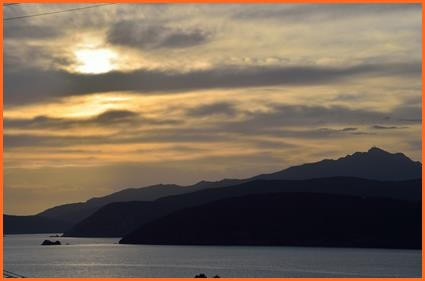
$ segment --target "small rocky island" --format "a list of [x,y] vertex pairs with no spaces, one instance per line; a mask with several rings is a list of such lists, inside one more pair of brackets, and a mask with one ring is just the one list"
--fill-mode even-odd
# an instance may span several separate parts
[[[206,274],[202,273],[198,274],[193,278],[208,278],[208,276]],[[220,278],[220,276],[218,275],[216,275],[212,278]]]
[[61,242],[59,241],[55,241],[55,242],[48,240],[44,240],[41,245],[45,246],[46,245],[61,245]]

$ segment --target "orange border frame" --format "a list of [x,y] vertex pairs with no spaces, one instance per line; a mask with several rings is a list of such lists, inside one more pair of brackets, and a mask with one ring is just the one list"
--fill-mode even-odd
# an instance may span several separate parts
[[[118,3],[207,3],[211,4],[220,3],[249,3],[253,4],[270,3],[313,3],[320,4],[331,3],[335,4],[348,3],[361,3],[378,4],[397,3],[401,4],[416,3],[422,4],[422,84],[425,79],[425,68],[423,60],[425,54],[424,45],[424,22],[425,10],[424,8],[425,0],[332,0],[125,0]],[[422,277],[418,278],[258,278],[264,280],[314,281],[316,279],[335,279],[347,281],[356,280],[380,281],[383,280],[425,280],[422,273]],[[0,139],[0,183],[1,187],[0,198],[0,205],[1,213],[3,213],[3,120],[3,114],[0,117],[0,131],[2,136]],[[133,281],[138,279],[149,281],[176,280],[193,280],[193,278],[71,278],[74,280],[87,280],[85,279],[104,281],[104,280],[127,281]],[[77,0],[73,1],[67,0],[58,0],[54,1],[44,0],[35,1],[27,0],[13,1],[19,3],[116,3],[115,1],[109,0]],[[9,1],[0,0],[0,50],[1,54],[0,59],[0,85],[3,85],[3,3],[13,2]],[[0,268],[3,272],[3,235],[0,235]],[[69,280],[70,278],[28,278],[28,280]],[[422,204],[422,245],[424,245],[424,220],[425,212]],[[0,90],[0,108],[3,113],[3,86]],[[221,280],[242,280],[257,279],[257,278],[221,278]],[[0,230],[3,234],[3,214],[0,218]],[[422,203],[425,199],[424,188],[424,184],[422,181]],[[422,251],[422,272],[425,264],[423,249]],[[422,161],[425,154],[423,141],[422,143]],[[422,139],[424,138],[423,123],[422,125]],[[422,121],[425,115],[424,110],[422,110]],[[425,103],[422,98],[422,109],[424,108]],[[422,97],[424,96],[424,87],[422,86]],[[424,168],[422,168],[422,179],[424,176]]]

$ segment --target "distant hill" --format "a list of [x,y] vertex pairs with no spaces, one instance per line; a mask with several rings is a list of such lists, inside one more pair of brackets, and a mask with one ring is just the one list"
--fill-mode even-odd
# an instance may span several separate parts
[[338,176],[355,177],[388,181],[390,180],[394,181],[421,178],[422,172],[422,163],[413,161],[401,153],[390,153],[376,147],[373,147],[366,152],[359,152],[334,160],[324,160],[314,163],[305,164],[298,166],[291,167],[287,169],[274,173],[255,176],[251,179],[297,179],[320,178]]
[[60,205],[46,210],[36,215],[39,216],[64,221],[74,224],[80,221],[94,213],[101,207],[114,202],[141,201],[152,201],[164,197],[182,194],[204,189],[231,185],[240,180],[223,180],[216,182],[207,182],[203,181],[190,186],[181,186],[172,184],[168,185],[162,184],[138,188],[130,188],[119,191],[103,197],[93,198],[90,199],[85,202]]
[[62,233],[66,230],[72,226],[70,224],[55,220],[37,216],[23,216],[3,215],[3,222],[4,234],[17,234],[26,233],[30,234],[41,233]]
[[185,245],[266,245],[311,246],[363,247],[386,248],[400,248],[421,249],[421,203],[381,198],[364,198],[356,196],[304,193],[272,193],[270,194],[252,195],[215,201],[201,206],[181,210],[143,225],[135,231],[125,236],[119,243],[126,244],[162,244]]
[[85,202],[67,204],[54,207],[46,210],[36,215],[37,216],[53,219],[64,223],[73,225],[89,217],[102,207],[110,203],[116,202],[139,201],[153,201],[164,197],[183,194],[211,188],[227,187],[255,180],[264,179],[284,180],[285,179],[305,179],[341,176],[358,177],[368,179],[391,180],[391,181],[421,178],[421,163],[413,161],[401,153],[389,153],[377,148],[372,148],[367,152],[358,152],[336,160],[324,160],[319,162],[295,166],[275,173],[260,175],[251,178],[243,179],[225,179],[215,182],[202,181],[196,184],[190,186],[168,185],[156,185],[138,188],[130,188],[119,191],[106,196],[90,199]]
[[130,188],[119,191],[103,197],[89,199],[85,202],[60,205],[46,210],[36,215],[38,216],[65,221],[71,223],[76,223],[89,216],[101,207],[112,202],[121,202],[137,200],[154,200],[166,196],[178,194],[186,192],[183,187],[175,185],[156,185],[143,188]]
[[190,207],[202,205],[217,200],[255,194],[274,193],[279,192],[283,194],[296,192],[308,194],[315,193],[359,196],[367,198],[374,197],[390,198],[411,201],[417,201],[421,199],[421,180],[414,180],[395,182],[386,182],[356,178],[336,177],[323,179],[299,180],[256,180],[233,186],[209,189],[159,199],[153,202],[119,202],[109,204],[101,208],[92,215],[82,221],[69,230],[65,232],[64,236],[85,237],[120,237],[134,230],[141,225],[169,214],[175,211]]

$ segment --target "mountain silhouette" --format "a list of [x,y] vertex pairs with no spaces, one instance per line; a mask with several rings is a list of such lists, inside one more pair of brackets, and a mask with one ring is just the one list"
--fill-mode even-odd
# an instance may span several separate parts
[[39,216],[51,219],[60,220],[72,224],[74,224],[84,219],[92,214],[102,207],[110,203],[116,202],[139,201],[152,201],[164,197],[192,192],[205,189],[232,185],[243,181],[245,180],[228,180],[226,179],[218,182],[210,182],[202,181],[196,184],[189,186],[181,186],[173,184],[161,184],[138,188],[129,188],[101,197],[89,199],[85,202],[66,204],[53,207],[46,210],[36,215]]
[[388,181],[389,180],[406,180],[410,179],[421,178],[422,166],[420,162],[413,161],[401,153],[390,153],[376,147],[373,147],[366,152],[359,152],[334,160],[323,160],[319,162],[300,165],[289,168],[275,173],[259,175],[251,179],[296,179],[319,178],[338,176],[355,177]]
[[[90,199],[84,202],[61,205],[48,209],[36,215],[37,217],[41,217],[63,222],[65,224],[73,225],[89,217],[102,207],[114,202],[141,201],[153,201],[165,197],[189,193],[205,189],[226,187],[261,179],[270,180],[272,179],[277,180],[294,179],[298,180],[316,178],[321,178],[339,176],[358,177],[368,179],[388,180],[392,181],[421,178],[421,163],[413,161],[401,153],[390,153],[375,147],[366,152],[357,152],[351,155],[334,160],[323,160],[319,162],[296,166],[274,173],[260,175],[245,179],[224,179],[216,182],[202,181],[196,184],[190,186],[168,185],[156,185],[138,188],[130,188],[119,191],[106,196]],[[25,231],[23,227],[19,229]]]
[[257,194],[279,193],[283,194],[296,192],[308,195],[313,193],[358,196],[364,198],[378,197],[382,198],[416,202],[421,199],[421,180],[395,181],[386,182],[366,179],[341,177],[304,180],[256,180],[228,187],[206,189],[190,193],[166,197],[150,202],[118,202],[109,204],[101,208],[92,215],[78,223],[64,234],[64,236],[79,237],[121,237],[135,230],[142,225],[182,209],[198,206],[219,200]]
[[123,244],[156,244],[191,245],[263,245],[306,246],[368,247],[379,248],[402,248],[421,249],[421,203],[381,198],[365,198],[353,196],[309,193],[272,193],[270,194],[252,195],[215,201],[201,206],[184,209],[145,224],[119,241]]
[[62,233],[69,228],[73,225],[65,222],[47,218],[38,216],[17,216],[4,214],[3,216],[3,220],[4,234],[17,234],[26,233],[30,234],[41,233]]

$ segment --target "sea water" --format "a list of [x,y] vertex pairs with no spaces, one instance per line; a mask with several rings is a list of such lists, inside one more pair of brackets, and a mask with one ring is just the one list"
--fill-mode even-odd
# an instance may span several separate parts
[[[217,246],[119,245],[119,238],[79,238],[49,237],[49,234],[34,234],[32,235],[5,235],[4,240],[4,269],[29,277],[193,277],[197,274],[204,273],[210,277],[217,275],[224,277],[421,277],[421,250],[415,250],[305,247]],[[44,239],[61,240],[62,246],[40,246]]]

